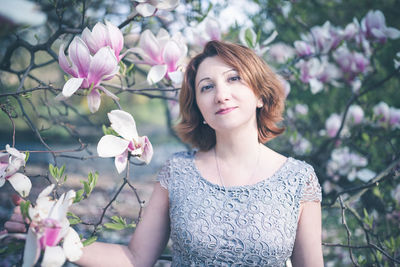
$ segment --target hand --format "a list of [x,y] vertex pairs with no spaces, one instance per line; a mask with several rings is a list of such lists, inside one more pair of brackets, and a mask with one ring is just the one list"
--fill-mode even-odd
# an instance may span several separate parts
[[18,195],[14,194],[12,197],[13,202],[16,206],[12,215],[10,219],[4,224],[5,230],[1,231],[0,234],[9,233],[25,233],[27,230],[25,224],[28,221],[24,221],[23,217],[21,213],[19,204],[23,201]]

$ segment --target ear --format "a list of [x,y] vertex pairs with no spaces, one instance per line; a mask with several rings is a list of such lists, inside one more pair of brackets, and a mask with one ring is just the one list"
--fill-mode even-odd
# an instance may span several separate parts
[[257,101],[257,108],[262,108],[264,105],[264,103],[262,99],[263,98],[259,98]]

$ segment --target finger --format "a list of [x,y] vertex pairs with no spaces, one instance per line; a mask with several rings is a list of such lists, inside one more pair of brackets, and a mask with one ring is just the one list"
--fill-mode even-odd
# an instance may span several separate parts
[[13,202],[16,206],[20,205],[20,202],[24,200],[19,196],[20,195],[14,193],[12,196],[12,200]]
[[26,232],[26,228],[24,224],[18,222],[8,221],[4,224],[4,226],[8,232]]
[[14,214],[21,214],[21,211],[20,206],[16,206],[15,208],[14,206]]
[[19,213],[15,213],[11,216],[10,221],[13,221],[23,223],[23,216]]

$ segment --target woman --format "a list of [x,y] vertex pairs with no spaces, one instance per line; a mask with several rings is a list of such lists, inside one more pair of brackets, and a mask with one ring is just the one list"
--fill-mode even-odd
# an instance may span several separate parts
[[288,158],[262,145],[285,130],[276,125],[281,119],[285,97],[280,81],[264,62],[249,49],[242,46],[212,40],[206,46],[203,52],[191,60],[186,71],[180,96],[181,120],[177,127],[177,131],[182,140],[193,145],[197,150],[175,154],[166,163],[160,173],[148,206],[132,237],[128,247],[97,242],[84,248],[84,255],[76,264],[84,266],[153,266],[171,236],[173,243],[173,266],[282,266],[290,258],[294,266],[323,266],[321,242],[321,190],[312,167],[304,162]]

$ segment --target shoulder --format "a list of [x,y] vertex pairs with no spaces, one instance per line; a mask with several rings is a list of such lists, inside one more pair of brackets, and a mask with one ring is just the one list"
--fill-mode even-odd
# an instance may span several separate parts
[[179,151],[181,152],[176,152],[172,154],[166,162],[166,164],[170,164],[168,165],[175,164],[185,163],[189,160],[192,160],[194,157],[195,152],[193,151]]
[[158,174],[157,179],[161,184],[164,188],[168,188],[168,185],[172,182],[172,178],[176,172],[176,170],[180,170],[189,165],[191,159],[192,161],[194,154],[194,152],[190,151],[181,151],[173,154],[169,157],[169,158],[164,164]]
[[290,162],[289,167],[292,173],[299,178],[299,183],[301,195],[301,202],[314,201],[322,201],[321,187],[318,180],[313,167],[311,165],[304,161],[292,158],[289,158]]
[[289,169],[295,172],[306,175],[309,174],[315,174],[314,168],[308,163],[302,160],[296,159],[291,157],[287,157],[289,158],[287,159],[290,164],[287,165],[289,165]]

